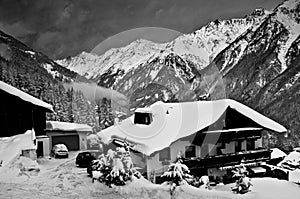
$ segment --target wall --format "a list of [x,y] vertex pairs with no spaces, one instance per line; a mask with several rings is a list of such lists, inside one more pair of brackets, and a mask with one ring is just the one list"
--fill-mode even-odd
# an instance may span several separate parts
[[90,132],[78,132],[79,136],[80,151],[81,150],[87,150],[87,133],[92,133]]
[[[168,167],[168,165],[163,165],[161,161],[159,161],[159,152],[157,152],[151,156],[149,156],[145,159],[147,159],[147,176],[149,180],[150,178],[150,176],[153,171],[156,170],[156,173],[160,173],[167,169]],[[179,153],[183,155],[184,155],[185,149],[186,146],[190,146],[192,144],[188,141],[186,141],[178,140],[170,145],[170,156],[171,158],[170,163],[176,161],[177,156]],[[200,156],[200,146],[196,146],[196,156]]]

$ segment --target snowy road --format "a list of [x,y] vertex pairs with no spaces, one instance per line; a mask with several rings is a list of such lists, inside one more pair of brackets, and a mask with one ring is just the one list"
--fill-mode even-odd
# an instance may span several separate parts
[[40,167],[41,171],[35,176],[20,176],[14,175],[9,178],[0,178],[0,199],[13,198],[31,199],[52,198],[89,198],[114,199],[123,198],[113,190],[97,182],[93,183],[90,177],[87,177],[86,168],[79,168],[75,166],[75,161],[76,153],[70,154],[70,159],[50,159],[52,160],[43,159],[39,160]]

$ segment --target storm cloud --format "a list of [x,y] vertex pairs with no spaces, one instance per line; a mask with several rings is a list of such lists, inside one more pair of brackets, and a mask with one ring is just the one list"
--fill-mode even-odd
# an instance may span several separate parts
[[34,49],[42,52],[54,59],[61,58],[71,55],[71,57],[83,51],[90,51],[101,42],[111,36],[130,29],[142,27],[159,27],[166,28],[185,33],[193,31],[199,28],[212,20],[236,17],[242,17],[250,13],[257,7],[263,7],[270,10],[283,0],[73,0],[0,0],[0,29],[7,33],[12,35],[19,39]]

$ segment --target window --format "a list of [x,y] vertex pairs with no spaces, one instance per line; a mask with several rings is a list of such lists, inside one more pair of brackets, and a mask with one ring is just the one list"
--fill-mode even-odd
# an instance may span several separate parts
[[171,160],[169,159],[171,159],[170,156],[170,148],[168,147],[160,151],[159,156],[159,161]]
[[249,151],[250,150],[254,150],[255,148],[255,140],[254,139],[250,139],[248,140],[247,141],[247,150]]
[[192,157],[196,157],[196,150],[195,146],[186,146],[185,149],[185,157],[188,158]]
[[225,150],[226,146],[225,142],[221,142],[223,143],[218,143],[217,147],[216,151],[217,149],[217,155],[221,155],[225,153]]
[[142,124],[149,125],[152,121],[152,114],[150,113],[145,113],[137,112],[135,113],[134,122],[136,124]]
[[236,141],[235,144],[235,152],[240,152],[242,148],[242,144],[241,141]]

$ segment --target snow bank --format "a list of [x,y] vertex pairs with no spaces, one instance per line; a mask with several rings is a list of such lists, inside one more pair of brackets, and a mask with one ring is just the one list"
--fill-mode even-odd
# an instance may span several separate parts
[[18,158],[10,162],[11,163],[5,166],[7,167],[0,168],[0,182],[13,183],[23,182],[27,180],[32,176],[37,176],[40,170],[39,166],[37,162],[29,158],[22,156]]
[[300,194],[300,190],[298,185],[294,184],[294,183],[283,180],[279,180],[274,178],[253,178],[252,181],[253,185],[253,189],[251,193],[250,195],[249,193],[250,198],[257,199],[292,199],[299,198]]
[[16,135],[16,136],[0,138],[0,163],[2,160],[2,167],[8,164],[13,160],[15,159],[21,154],[22,150],[30,149],[34,149],[36,148],[33,142],[35,138],[34,131],[29,130],[24,133],[25,134]]
[[211,190],[201,189],[188,185],[182,185],[176,188],[175,192],[173,196],[170,195],[170,185],[165,184],[157,185],[159,184],[154,184],[143,178],[139,179],[136,179],[129,183],[125,186],[121,187],[116,187],[116,190],[122,195],[127,198],[136,198],[140,199],[141,198],[146,199],[169,198],[176,198],[180,199],[182,198],[195,199],[199,199],[203,198],[207,199],[230,199],[237,198],[237,196],[230,192],[219,191]]
[[288,178],[290,182],[294,182],[300,184],[300,169],[297,169],[293,171],[289,171],[289,177]]

